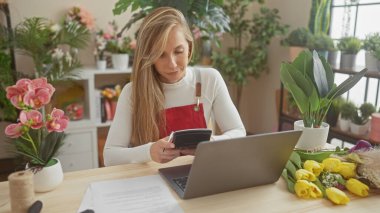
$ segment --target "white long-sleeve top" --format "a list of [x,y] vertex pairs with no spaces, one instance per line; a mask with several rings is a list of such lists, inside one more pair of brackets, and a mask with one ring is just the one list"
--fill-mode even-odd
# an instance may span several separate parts
[[[184,77],[178,82],[171,84],[162,83],[165,96],[165,109],[180,106],[195,104],[196,100],[195,94],[196,76],[194,69],[200,69],[201,81],[202,86],[201,93],[202,93],[201,102],[204,108],[204,116],[207,123],[210,119],[215,120],[223,134],[218,136],[214,135],[211,139],[215,140],[226,139],[236,137],[241,137],[246,135],[245,129],[238,112],[231,99],[225,83],[222,77],[218,71],[212,68],[200,68],[188,67]],[[104,150],[104,162],[106,166],[130,163],[137,163],[151,161],[150,148],[153,142],[147,141],[146,144],[131,148],[130,143],[132,124],[131,94],[133,82],[129,82],[123,89],[119,97],[114,118],[108,134]]]

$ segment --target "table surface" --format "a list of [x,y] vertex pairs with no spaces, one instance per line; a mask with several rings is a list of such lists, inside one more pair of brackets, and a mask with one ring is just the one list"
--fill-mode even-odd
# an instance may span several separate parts
[[[339,206],[334,205],[326,199],[306,200],[300,199],[287,191],[285,182],[281,177],[276,183],[223,193],[187,200],[180,199],[174,191],[169,189],[181,207],[185,212],[272,212],[371,212],[379,212],[380,208],[380,196],[377,194],[372,194],[366,198],[360,198],[356,196],[349,195],[352,200],[347,205]],[[131,164],[108,167],[65,173],[64,180],[62,184],[56,189],[50,192],[36,194],[37,199],[42,201],[44,206],[42,212],[62,212],[66,213],[71,212],[76,212],[82,200],[84,194],[88,186],[91,182],[104,180],[121,179],[158,174],[158,168],[179,165],[188,164],[192,162],[192,157],[186,156],[174,160],[166,164],[159,164],[152,162],[140,164]],[[0,213],[10,212],[9,189],[8,182],[0,182]]]

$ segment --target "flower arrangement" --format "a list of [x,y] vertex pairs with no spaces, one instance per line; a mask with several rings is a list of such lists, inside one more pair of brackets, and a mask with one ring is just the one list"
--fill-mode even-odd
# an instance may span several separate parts
[[14,143],[18,154],[19,154],[26,158],[29,164],[33,166],[42,167],[48,165],[52,158],[56,155],[58,150],[62,144],[65,136],[63,131],[66,129],[69,120],[62,110],[54,108],[51,113],[45,116],[45,107],[50,101],[55,89],[52,85],[48,83],[46,78],[38,78],[33,80],[27,79],[21,79],[17,81],[15,85],[6,88],[6,95],[14,107],[21,110],[18,123],[8,125],[5,130],[5,134],[9,137],[15,139]]
[[119,96],[120,96],[121,91],[121,87],[118,83],[114,88],[107,87],[102,90],[101,93],[105,98],[111,101],[117,101]]
[[105,60],[104,55],[106,48],[108,42],[112,39],[112,35],[103,31],[104,30],[99,30],[101,31],[96,32],[95,41],[95,47],[94,54],[97,60]]
[[323,151],[311,153],[300,151],[293,152],[282,174],[283,178],[286,180],[289,191],[304,199],[312,199],[325,197],[335,204],[340,205],[349,203],[350,199],[344,191],[347,190],[353,195],[361,197],[365,197],[369,195],[370,190],[380,190],[379,150],[366,141],[360,140],[354,147],[349,150],[342,150],[338,149],[334,151]]
[[132,54],[134,50],[136,47],[136,41],[132,40],[130,37],[126,36],[120,36],[117,34],[118,30],[118,26],[115,21],[113,21],[109,23],[110,29],[110,33],[111,37],[108,41],[106,45],[106,51],[110,52],[111,53],[128,54]]
[[90,13],[85,9],[83,7],[75,6],[68,11],[65,22],[71,22],[75,21],[79,23],[83,26],[90,30],[92,30],[94,27],[94,19]]
[[20,53],[31,57],[35,66],[36,77],[46,77],[50,83],[51,82],[69,78],[74,75],[71,71],[81,66],[78,56],[78,48],[83,48],[86,46],[90,36],[89,30],[75,21],[60,23],[53,23],[46,19],[37,17],[33,17],[24,20],[15,27],[15,46],[20,52]]

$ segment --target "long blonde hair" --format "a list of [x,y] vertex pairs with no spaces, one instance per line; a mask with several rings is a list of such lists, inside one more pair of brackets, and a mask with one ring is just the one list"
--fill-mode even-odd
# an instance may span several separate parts
[[151,141],[158,141],[160,134],[160,129],[165,128],[165,115],[164,110],[165,98],[162,86],[159,80],[159,74],[154,67],[154,63],[164,51],[171,29],[175,26],[180,26],[184,33],[185,37],[189,44],[189,61],[193,51],[193,38],[186,20],[181,12],[171,7],[160,7],[151,12],[148,16],[145,17],[139,29],[133,65],[132,79],[132,128],[131,143],[132,147],[144,144]]

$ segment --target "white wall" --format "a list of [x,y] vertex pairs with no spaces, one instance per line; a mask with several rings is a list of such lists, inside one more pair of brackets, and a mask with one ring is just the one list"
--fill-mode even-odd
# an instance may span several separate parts
[[[269,47],[269,60],[268,58],[269,71],[268,75],[264,73],[258,80],[252,78],[247,86],[244,88],[241,106],[241,112],[246,129],[252,133],[260,133],[277,131],[278,121],[278,113],[276,107],[276,90],[280,88],[280,80],[279,75],[281,62],[289,60],[288,55],[288,48],[284,47],[280,45],[280,38],[274,38]],[[282,23],[290,25],[290,30],[302,26],[307,27],[311,5],[311,0],[267,0],[266,5],[271,8],[278,8]]]

